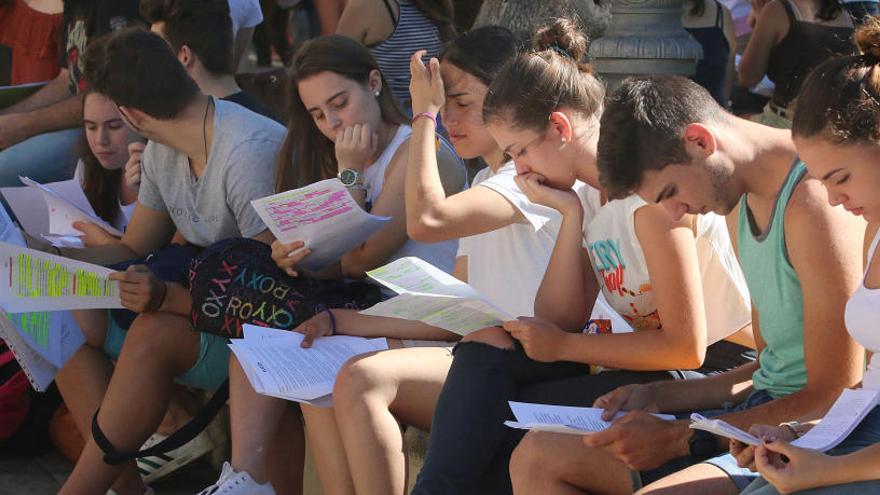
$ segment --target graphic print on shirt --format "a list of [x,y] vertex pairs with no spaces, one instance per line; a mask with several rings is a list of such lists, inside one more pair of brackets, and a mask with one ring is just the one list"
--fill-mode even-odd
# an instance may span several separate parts
[[[606,297],[611,305],[617,309],[625,320],[636,330],[656,329],[660,328],[659,316],[655,308],[653,297],[645,297],[649,295],[653,296],[650,282],[642,283],[636,288],[627,288],[626,283],[626,265],[621,248],[621,241],[617,239],[600,239],[589,244],[589,253]],[[629,311],[621,311],[620,307],[628,307]]]

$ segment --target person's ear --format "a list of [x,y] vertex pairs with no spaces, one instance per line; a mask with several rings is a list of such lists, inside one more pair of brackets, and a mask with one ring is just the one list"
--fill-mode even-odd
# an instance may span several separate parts
[[564,112],[554,111],[549,115],[549,120],[551,128],[555,133],[555,137],[560,140],[561,144],[565,144],[571,142],[573,131],[572,121],[569,118]]
[[381,73],[375,69],[370,71],[368,82],[368,87],[371,93],[378,97],[382,90],[382,80]]
[[144,112],[135,108],[123,106],[119,106],[119,111],[125,123],[136,132],[143,135],[142,129],[150,117]]
[[182,45],[177,55],[178,59],[188,72],[194,67],[195,57],[191,49],[188,45]]
[[705,159],[714,154],[717,149],[717,143],[715,135],[711,129],[703,124],[695,123],[691,123],[686,126],[683,137],[685,150],[691,156]]

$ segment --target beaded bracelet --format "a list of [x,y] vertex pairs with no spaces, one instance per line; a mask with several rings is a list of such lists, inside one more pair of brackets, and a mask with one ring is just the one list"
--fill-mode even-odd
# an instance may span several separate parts
[[421,112],[413,117],[411,123],[414,124],[416,120],[420,117],[424,117],[429,119],[430,120],[434,123],[435,128],[437,128],[438,124],[436,115],[430,112]]

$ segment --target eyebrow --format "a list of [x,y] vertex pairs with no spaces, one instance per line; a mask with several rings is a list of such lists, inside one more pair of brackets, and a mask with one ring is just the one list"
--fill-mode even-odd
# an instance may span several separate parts
[[[124,122],[122,118],[120,117],[121,118],[117,118],[109,119],[101,123],[105,124],[118,121],[120,122]],[[98,122],[87,119],[83,119],[84,124],[91,124],[96,125],[99,123]]]
[[[330,97],[326,99],[326,102],[329,102],[333,100],[343,94],[346,93],[346,90],[343,90],[336,93]],[[306,108],[308,112],[312,112],[316,110],[321,110],[317,107]]]
[[449,93],[448,92],[447,97],[456,97],[463,96],[468,94],[467,92],[461,91],[463,92],[453,93]]
[[821,181],[825,181],[827,180],[836,173],[844,169],[842,168],[838,168],[831,171],[821,178]]
[[661,202],[665,197],[669,191],[670,189],[670,185],[666,185],[662,191],[661,191],[657,197],[654,202],[657,203]]

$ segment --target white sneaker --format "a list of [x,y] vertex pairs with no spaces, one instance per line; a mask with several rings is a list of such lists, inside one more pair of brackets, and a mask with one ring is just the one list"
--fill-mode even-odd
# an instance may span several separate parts
[[258,484],[246,471],[236,472],[229,462],[224,462],[220,476],[217,482],[201,491],[198,495],[277,495],[270,483]]
[[[168,475],[212,450],[215,445],[206,431],[202,432],[183,446],[165,453],[136,459],[137,465],[142,478],[145,483],[151,483]],[[154,434],[142,445],[141,450],[148,448],[164,440],[167,436]]]

